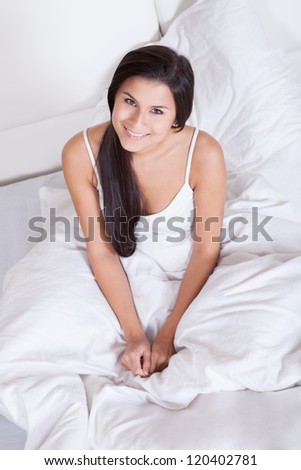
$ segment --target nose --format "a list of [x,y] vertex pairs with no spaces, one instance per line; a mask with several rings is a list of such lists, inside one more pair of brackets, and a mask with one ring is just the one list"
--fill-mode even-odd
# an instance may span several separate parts
[[133,124],[135,127],[135,131],[137,131],[141,132],[146,129],[147,125],[147,116],[146,112],[140,109],[136,109],[134,115],[132,116],[132,120]]

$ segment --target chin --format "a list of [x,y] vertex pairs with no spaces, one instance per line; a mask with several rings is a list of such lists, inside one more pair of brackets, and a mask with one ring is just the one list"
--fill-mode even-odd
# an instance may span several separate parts
[[131,152],[135,152],[143,150],[149,143],[149,139],[150,137],[149,135],[144,138],[140,139],[132,139],[129,137],[123,132],[119,133],[119,131],[117,134],[121,145],[124,149]]
[[141,141],[133,142],[129,141],[126,139],[119,139],[120,141],[121,146],[126,150],[130,152],[137,152],[143,150],[145,146]]

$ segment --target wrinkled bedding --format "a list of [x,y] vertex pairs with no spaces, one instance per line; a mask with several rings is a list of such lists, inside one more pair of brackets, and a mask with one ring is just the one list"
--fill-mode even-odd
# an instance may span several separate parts
[[[301,274],[300,149],[301,137],[301,88],[282,52],[271,50],[249,3],[242,0],[224,1],[200,0],[175,20],[161,43],[175,47],[190,58],[196,74],[195,107],[190,123],[214,135],[223,146],[228,170],[228,191],[224,222],[224,236],[218,265],[200,293],[190,306],[180,322],[175,339],[176,352],[167,369],[146,379],[135,377],[121,366],[118,359],[126,344],[118,322],[97,285],[88,262],[85,244],[74,239],[65,242],[63,222],[56,224],[55,241],[45,240],[39,243],[7,273],[1,300],[0,333],[0,412],[29,432],[25,448],[103,448],[103,428],[111,411],[129,406],[142,407],[152,405],[171,410],[182,410],[191,405],[199,395],[223,391],[253,390],[259,392],[277,391],[301,385],[301,291],[299,287]],[[124,261],[138,313],[150,339],[164,322],[174,302],[181,282],[175,274],[172,278],[141,253]],[[40,191],[42,214],[47,218],[51,207],[72,221],[75,214],[67,189],[44,187]]]

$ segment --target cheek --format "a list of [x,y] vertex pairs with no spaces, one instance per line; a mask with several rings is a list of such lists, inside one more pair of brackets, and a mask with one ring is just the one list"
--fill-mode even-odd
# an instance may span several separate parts
[[129,107],[126,107],[122,105],[116,104],[113,109],[112,118],[113,121],[119,121],[123,120],[127,118],[131,115],[131,111]]
[[173,123],[169,118],[161,118],[157,117],[157,119],[153,119],[152,126],[152,127],[156,132],[157,134],[164,135],[170,132],[171,127]]

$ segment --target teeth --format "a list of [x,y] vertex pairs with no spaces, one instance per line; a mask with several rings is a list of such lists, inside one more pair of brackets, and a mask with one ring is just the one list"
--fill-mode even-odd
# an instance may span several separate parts
[[126,128],[127,131],[129,135],[135,138],[141,138],[145,136],[147,134],[138,134],[133,132]]
[[128,131],[130,134],[131,135],[135,137],[141,137],[144,135],[142,134],[137,134],[133,132],[128,130]]

